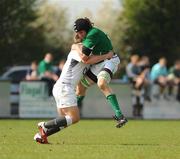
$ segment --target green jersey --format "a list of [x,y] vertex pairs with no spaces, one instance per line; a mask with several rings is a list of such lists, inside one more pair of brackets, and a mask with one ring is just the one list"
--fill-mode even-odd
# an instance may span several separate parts
[[38,67],[38,71],[39,75],[43,75],[46,71],[48,71],[52,72],[52,63],[48,63],[43,60],[39,63]]
[[83,40],[83,42],[82,42],[85,47],[91,49],[93,54],[96,55],[100,55],[105,54],[112,50],[113,50],[112,44],[110,40],[106,34],[102,31],[97,28],[93,27],[87,34],[85,38]]

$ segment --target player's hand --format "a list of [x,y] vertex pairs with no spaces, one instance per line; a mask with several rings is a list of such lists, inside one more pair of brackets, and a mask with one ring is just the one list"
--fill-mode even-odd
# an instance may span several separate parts
[[107,55],[107,59],[111,59],[113,56],[114,54],[111,50]]

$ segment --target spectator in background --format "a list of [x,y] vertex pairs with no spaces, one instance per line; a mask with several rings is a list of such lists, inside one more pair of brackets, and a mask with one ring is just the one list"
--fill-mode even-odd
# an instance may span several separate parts
[[151,102],[151,88],[150,73],[150,64],[149,57],[145,56],[142,56],[139,62],[139,64],[141,71],[145,71],[144,74],[145,72],[144,76],[145,75],[144,79],[144,83],[145,95],[144,93],[145,100]]
[[38,72],[41,78],[45,77],[46,78],[53,79],[51,80],[57,81],[58,77],[53,71],[53,67],[52,63],[53,57],[51,53],[47,53],[42,61],[39,63],[38,68]]
[[132,55],[131,57],[131,61],[127,66],[126,71],[127,69],[127,74],[129,78],[131,83],[132,83],[132,97],[133,115],[135,117],[142,118],[142,114],[144,103],[144,88],[147,83],[148,83],[147,74],[149,70],[149,61],[147,57],[144,57],[140,59],[138,55]]
[[134,88],[136,89],[140,89],[145,81],[146,71],[147,73],[146,67],[144,61],[142,61],[138,55],[132,55],[131,58],[131,60],[129,64],[127,65],[126,70],[127,75],[130,81],[133,85]]
[[41,80],[47,82],[49,90],[49,95],[53,95],[52,94],[53,85],[55,84],[55,81],[57,81],[58,77],[53,71],[53,67],[52,63],[53,57],[51,53],[47,53],[42,61],[39,63],[38,68],[38,72]]
[[63,59],[59,61],[58,67],[55,73],[58,77],[60,76],[64,65],[66,61],[67,60]]
[[26,80],[38,80],[39,79],[38,74],[38,69],[37,71],[38,67],[37,61],[32,61],[31,63],[31,67],[29,71],[28,71],[26,76]]
[[160,88],[160,90],[154,94],[156,96],[154,97],[159,97],[160,94],[163,94],[164,96],[164,91],[168,83],[168,79],[167,76],[168,74],[166,64],[167,66],[167,62],[166,58],[162,57],[163,58],[160,58],[158,63],[153,66],[150,74],[150,77],[153,84],[157,84]]
[[131,83],[132,82],[133,82],[137,75],[133,72],[132,68],[137,66],[138,65],[139,57],[138,55],[132,55],[130,58],[130,62],[128,64],[126,68],[126,72],[128,77]]
[[172,93],[174,85],[175,86],[177,86],[177,92],[176,97],[177,101],[179,101],[180,103],[180,59],[178,59],[175,63],[175,65],[171,68],[168,76],[169,86],[169,95],[173,94]]

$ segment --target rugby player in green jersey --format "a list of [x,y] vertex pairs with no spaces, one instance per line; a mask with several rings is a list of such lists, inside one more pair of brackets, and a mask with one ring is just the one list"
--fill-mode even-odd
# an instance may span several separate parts
[[[77,87],[77,93],[76,91],[78,101],[78,105],[80,104],[84,97],[86,92],[86,89],[95,83],[97,83],[98,86],[103,93],[114,111],[115,115],[113,116],[117,123],[116,127],[119,128],[123,126],[127,121],[127,120],[122,113],[120,109],[118,101],[115,94],[113,92],[109,85],[110,80],[111,81],[113,74],[117,71],[118,65],[120,61],[119,57],[115,54],[114,55],[111,59],[104,60],[92,65],[84,75]],[[113,51],[113,48],[110,40],[106,34],[102,31],[99,29],[95,27],[93,27],[93,25],[88,18],[80,18],[75,21],[74,26],[74,30],[76,33],[75,38],[82,42],[82,47],[79,47],[79,45],[74,45],[74,46],[79,53],[82,58],[83,62],[86,63],[91,55],[102,55],[106,54],[111,51]],[[92,57],[91,60],[93,60]]]

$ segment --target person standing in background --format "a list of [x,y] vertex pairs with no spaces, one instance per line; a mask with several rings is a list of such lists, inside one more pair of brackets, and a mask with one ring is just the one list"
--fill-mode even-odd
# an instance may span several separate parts
[[49,96],[53,95],[52,94],[53,85],[54,85],[58,78],[58,77],[53,71],[53,67],[52,63],[53,59],[53,55],[51,53],[47,53],[42,61],[39,63],[38,68],[38,73],[40,77],[41,80],[46,82],[48,85]]
[[38,66],[37,61],[32,61],[31,63],[31,67],[29,71],[28,71],[25,79],[28,80],[39,80],[38,73]]
[[51,79],[55,81],[57,81],[58,77],[53,71],[53,67],[52,63],[53,59],[53,55],[51,53],[47,53],[42,61],[39,63],[38,68],[38,72],[40,77],[43,78],[43,77]]

